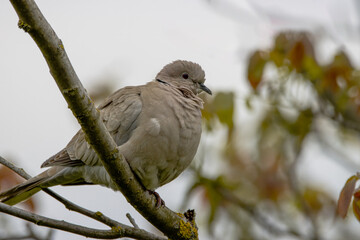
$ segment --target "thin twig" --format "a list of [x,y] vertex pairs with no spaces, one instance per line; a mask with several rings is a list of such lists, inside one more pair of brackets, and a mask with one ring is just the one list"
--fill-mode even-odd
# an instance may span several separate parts
[[1,164],[7,167],[25,179],[28,179],[32,177],[23,170],[23,169],[16,166],[2,157],[0,155],[0,164]]
[[126,216],[129,220],[131,224],[132,224],[134,228],[139,229],[139,227],[135,221],[133,217],[132,219],[132,216],[128,213],[127,212]]

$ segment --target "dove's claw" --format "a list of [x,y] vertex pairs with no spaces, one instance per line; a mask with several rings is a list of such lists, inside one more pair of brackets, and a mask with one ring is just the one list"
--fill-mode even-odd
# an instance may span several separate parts
[[162,206],[165,206],[165,202],[164,201],[156,191],[147,190],[149,193],[155,196],[157,202],[156,204],[156,208],[158,208]]

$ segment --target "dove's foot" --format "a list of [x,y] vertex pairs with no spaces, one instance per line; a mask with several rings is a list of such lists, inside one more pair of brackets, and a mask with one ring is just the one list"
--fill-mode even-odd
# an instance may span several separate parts
[[156,191],[147,190],[150,194],[154,195],[157,201],[156,206],[156,208],[159,208],[161,206],[165,206],[165,202],[164,201]]

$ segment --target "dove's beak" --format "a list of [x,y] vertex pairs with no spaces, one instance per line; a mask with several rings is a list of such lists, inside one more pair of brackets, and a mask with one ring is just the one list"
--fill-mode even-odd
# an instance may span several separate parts
[[211,95],[212,95],[212,91],[208,88],[202,83],[200,83],[200,89]]

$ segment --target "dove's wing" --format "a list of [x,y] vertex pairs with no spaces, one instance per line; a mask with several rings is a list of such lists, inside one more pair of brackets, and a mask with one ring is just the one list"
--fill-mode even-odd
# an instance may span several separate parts
[[[98,108],[105,125],[117,144],[117,145],[121,145],[128,140],[132,132],[137,126],[137,120],[142,110],[141,89],[138,85],[137,87],[126,87],[119,90],[107,98]],[[47,160],[42,165],[42,167],[59,166],[75,166],[88,165],[92,166],[102,164],[95,152],[90,146],[85,139],[85,135],[81,129],[78,132],[64,149]]]

